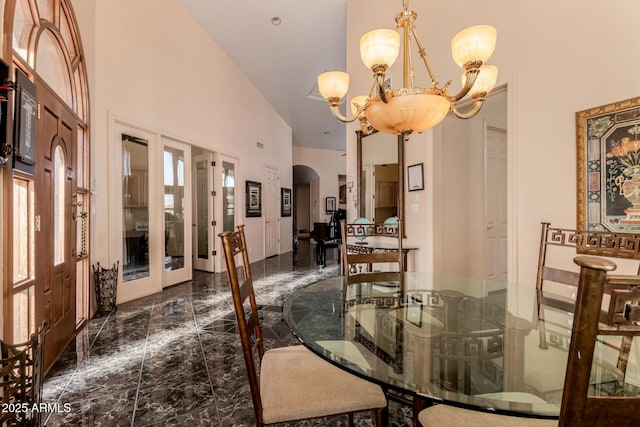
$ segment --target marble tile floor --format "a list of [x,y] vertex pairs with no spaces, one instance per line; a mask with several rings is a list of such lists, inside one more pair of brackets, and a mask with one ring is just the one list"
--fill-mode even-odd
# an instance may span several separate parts
[[[193,280],[166,289],[160,293],[120,305],[116,311],[91,320],[70,344],[45,377],[42,400],[58,410],[44,416],[46,426],[254,426],[255,418],[240,344],[226,275],[194,271]],[[267,348],[298,344],[281,317],[281,306],[289,294],[297,288],[340,272],[334,256],[323,270],[316,266],[308,240],[300,239],[297,255],[289,253],[252,264],[257,302],[263,306],[261,320]],[[410,410],[391,402],[389,422],[393,426],[411,425]],[[347,424],[346,416],[341,416],[290,424],[302,426],[343,426]],[[356,417],[357,426],[372,425],[369,414],[365,413]]]

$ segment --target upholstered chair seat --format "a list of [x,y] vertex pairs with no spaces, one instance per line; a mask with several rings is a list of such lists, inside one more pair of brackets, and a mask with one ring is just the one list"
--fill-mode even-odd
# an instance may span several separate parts
[[380,387],[344,371],[323,360],[303,346],[292,346],[268,350],[263,356],[260,375],[260,385],[264,423],[268,424],[327,416],[334,414],[365,411],[386,406],[386,398]]
[[463,426],[520,427],[558,427],[558,421],[518,417],[501,415],[465,409],[447,405],[439,404],[425,410],[420,413],[418,419],[423,427]]

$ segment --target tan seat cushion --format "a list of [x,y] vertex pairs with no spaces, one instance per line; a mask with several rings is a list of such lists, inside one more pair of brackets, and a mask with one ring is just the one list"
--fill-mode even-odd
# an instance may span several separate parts
[[423,427],[443,427],[447,426],[464,427],[557,427],[559,421],[555,420],[548,420],[527,418],[494,414],[483,412],[464,409],[443,404],[439,404],[423,410],[419,414],[418,419]]
[[386,397],[379,386],[350,374],[322,359],[301,345],[268,350],[263,356],[260,373],[260,389],[263,408],[263,420],[266,424],[320,417],[329,415],[380,408],[387,406]]

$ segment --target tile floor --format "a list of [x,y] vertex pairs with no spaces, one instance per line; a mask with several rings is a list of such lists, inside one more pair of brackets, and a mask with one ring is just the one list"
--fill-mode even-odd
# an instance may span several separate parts
[[[67,348],[44,379],[43,401],[60,410],[44,417],[47,426],[245,426],[256,425],[239,338],[235,331],[235,319],[226,275],[195,272],[193,280],[166,289],[160,293],[121,305],[115,312],[92,319]],[[280,307],[288,295],[296,288],[339,273],[334,257],[324,269],[317,269],[308,241],[302,240],[296,258],[289,253],[252,264],[252,270],[258,303],[264,305],[262,321],[266,345],[272,347],[297,344],[281,316]],[[392,426],[410,425],[409,410],[391,403],[389,421]],[[315,426],[346,426],[346,416],[298,423],[294,425]],[[358,425],[372,425],[367,413],[356,419]]]

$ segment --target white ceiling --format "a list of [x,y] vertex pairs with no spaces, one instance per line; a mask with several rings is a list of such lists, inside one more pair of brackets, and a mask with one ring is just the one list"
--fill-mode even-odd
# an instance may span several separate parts
[[[292,129],[293,145],[338,150],[345,150],[345,125],[332,117],[325,100],[310,99],[308,95],[315,87],[317,74],[327,70],[345,70],[346,0],[230,0],[226,1],[196,0],[180,0],[186,9],[265,97]],[[281,25],[275,26],[271,23],[272,17],[280,17]]]

